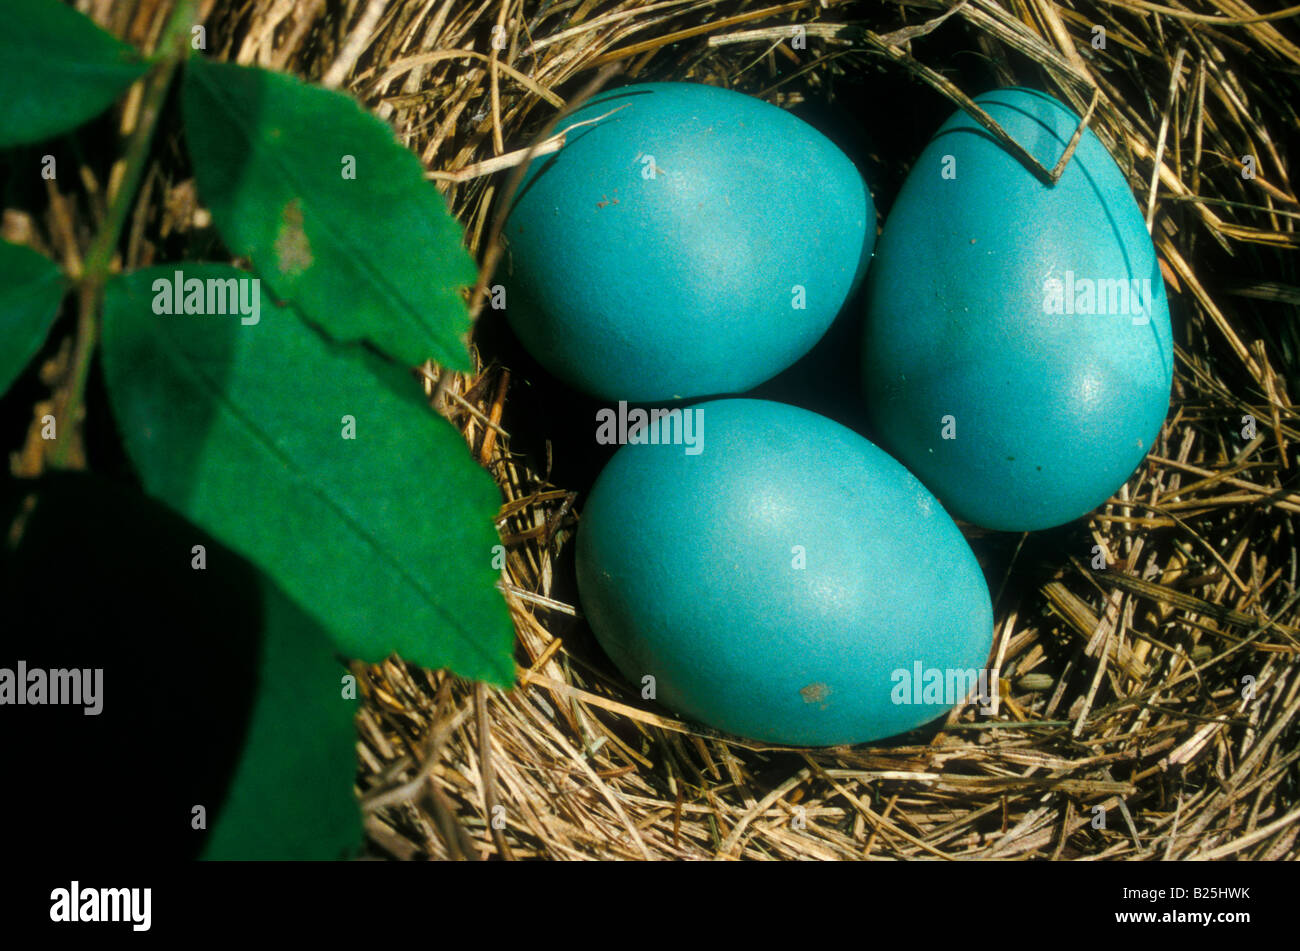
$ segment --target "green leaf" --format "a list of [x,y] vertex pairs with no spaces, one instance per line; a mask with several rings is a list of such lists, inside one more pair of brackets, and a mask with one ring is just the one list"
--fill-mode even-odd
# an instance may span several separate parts
[[149,68],[135,51],[59,0],[5,0],[0,43],[0,147],[39,141],[72,129],[102,112]]
[[42,255],[28,248],[0,241],[0,395],[4,394],[41,347],[58,312],[59,305],[66,290],[66,282],[58,266]]
[[356,768],[354,702],[345,698],[343,681],[348,671],[332,656],[332,646],[325,632],[271,584],[264,583],[262,651],[258,667],[258,685],[246,741],[224,805],[220,808],[201,857],[210,860],[329,860],[341,858],[361,844],[360,808],[352,791]]
[[[187,66],[182,95],[184,128],[200,193],[227,245],[248,259],[273,290],[339,342],[367,341],[412,366],[430,358],[453,370],[470,370],[465,339],[470,318],[459,288],[474,285],[477,270],[463,245],[461,231],[436,190],[426,182],[418,158],[397,143],[390,128],[344,94],[306,85],[295,78],[259,69],[193,58]],[[353,159],[356,177],[344,177]]]
[[[344,654],[376,662],[393,651],[425,667],[449,667],[463,676],[507,685],[513,680],[513,629],[492,568],[500,494],[451,425],[428,410],[408,373],[391,368],[363,348],[332,344],[262,292],[254,278],[226,265],[185,264],[184,280],[236,280],[258,316],[184,314],[158,317],[151,308],[172,300],[173,267],[160,267],[117,278],[105,290],[103,355],[110,398],[127,447],[148,491],[257,564],[326,629]],[[344,438],[344,416],[355,417],[355,439]]]

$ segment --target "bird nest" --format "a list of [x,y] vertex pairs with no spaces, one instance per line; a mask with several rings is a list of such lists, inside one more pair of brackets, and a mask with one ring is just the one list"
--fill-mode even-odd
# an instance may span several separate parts
[[1297,137],[1300,71],[1298,20],[1256,14],[1243,0],[1052,2],[1029,0],[753,3],[742,0],[437,2],[428,0],[255,3],[214,10],[215,56],[280,68],[350,91],[393,126],[442,190],[486,269],[495,266],[498,199],[531,146],[562,143],[563,109],[601,85],[679,79],[734,88],[788,108],[849,112],[869,133],[857,146],[883,219],[912,160],[943,117],[993,85],[1036,86],[1071,104],[1116,157],[1149,221],[1170,295],[1177,347],[1172,403],[1158,442],[1127,483],[1091,516],[1054,531],[1012,535],[965,530],[991,584],[1000,703],[992,716],[968,703],[930,727],[884,745],[794,750],[740,741],[680,720],[621,679],[594,642],[574,598],[572,548],[586,485],[566,475],[564,426],[590,427],[504,339],[478,287],[471,307],[483,313],[470,377],[424,369],[431,402],[459,428],[504,495],[498,525],[508,556],[501,583],[517,628],[517,683],[504,691],[391,659],[362,671],[358,786],[372,848],[399,858],[1118,858],[1296,858],[1300,851],[1300,590],[1297,586],[1297,416],[1287,388],[1300,365],[1297,199],[1283,158]]

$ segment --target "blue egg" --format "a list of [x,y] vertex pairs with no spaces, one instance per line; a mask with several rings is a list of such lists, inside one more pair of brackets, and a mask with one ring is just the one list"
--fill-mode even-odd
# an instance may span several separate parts
[[[1125,482],[1154,443],[1168,408],[1174,358],[1168,307],[1157,256],[1126,178],[1094,133],[1087,129],[1057,185],[1044,185],[972,118],[960,111],[942,126],[911,169],[881,234],[865,289],[864,388],[876,439],[927,484],[954,517],[997,530],[1033,530],[1059,525],[1092,511]],[[1028,89],[1001,89],[974,100],[1047,169],[1054,168],[1077,126],[1078,116],[1052,97]]]
[[743,391],[772,377],[804,355],[826,331],[866,267],[876,231],[872,197],[852,161],[821,133],[794,116],[749,95],[686,82],[632,85],[598,95],[559,124],[570,129],[563,149],[530,164],[504,229],[506,256],[500,272],[509,322],[527,349],[544,367],[573,386],[600,398],[648,402]]
[[856,433],[808,410],[760,400],[726,399],[678,410],[641,428],[603,469],[581,512],[575,559],[582,609],[600,643],[629,682],[690,719],[742,737],[775,744],[820,746],[859,743],[894,735],[933,720],[974,692],[991,697],[997,684],[983,673],[993,640],[990,597],[983,574],[959,530],[926,488],[892,458]]

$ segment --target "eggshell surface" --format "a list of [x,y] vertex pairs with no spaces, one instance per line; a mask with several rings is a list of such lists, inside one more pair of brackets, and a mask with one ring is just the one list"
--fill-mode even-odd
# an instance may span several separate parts
[[992,641],[992,611],[984,576],[959,530],[924,486],[887,454],[845,427],[808,411],[773,402],[729,399],[707,402],[680,412],[698,412],[699,452],[671,441],[679,424],[661,419],[643,432],[660,444],[628,444],[619,449],[598,478],[581,513],[575,560],[582,608],[599,642],[629,682],[687,718],[749,739],[780,744],[819,746],[859,743],[894,735],[933,720],[967,696],[935,695],[923,703],[909,686],[916,671],[955,672],[971,678],[986,664]]
[[[1061,179],[1052,187],[1041,182],[971,117],[960,111],[941,127],[910,172],[880,236],[864,294],[863,374],[867,408],[876,439],[930,487],[952,516],[997,530],[1031,530],[1060,525],[1095,509],[1124,483],[1151,448],[1166,414],[1172,380],[1173,352],[1168,303],[1155,251],[1126,178],[1093,132],[1086,129]],[[1001,89],[974,100],[1047,169],[1055,167],[1078,123],[1077,115],[1048,95],[1027,89]]]
[[871,195],[852,161],[818,130],[780,108],[736,92],[690,82],[633,85],[599,94],[559,124],[568,130],[562,150],[533,160],[519,188],[504,229],[506,256],[502,279],[508,320],[525,347],[548,370],[582,391],[610,400],[659,401],[747,390],[791,365],[821,338],[866,268],[876,230]]

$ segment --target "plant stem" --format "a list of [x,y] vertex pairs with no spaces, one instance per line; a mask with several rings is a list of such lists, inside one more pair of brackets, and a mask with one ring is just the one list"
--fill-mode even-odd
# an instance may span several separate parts
[[109,195],[106,216],[87,253],[78,288],[78,320],[72,375],[55,414],[66,435],[54,442],[49,462],[53,468],[68,468],[72,450],[80,445],[78,416],[81,409],[90,367],[99,336],[99,314],[114,255],[149,157],[153,134],[177,68],[189,53],[188,30],[196,14],[196,0],[178,0],[160,38],[155,68],[142,80],[145,84],[138,116],[124,155],[124,170],[117,189]]

